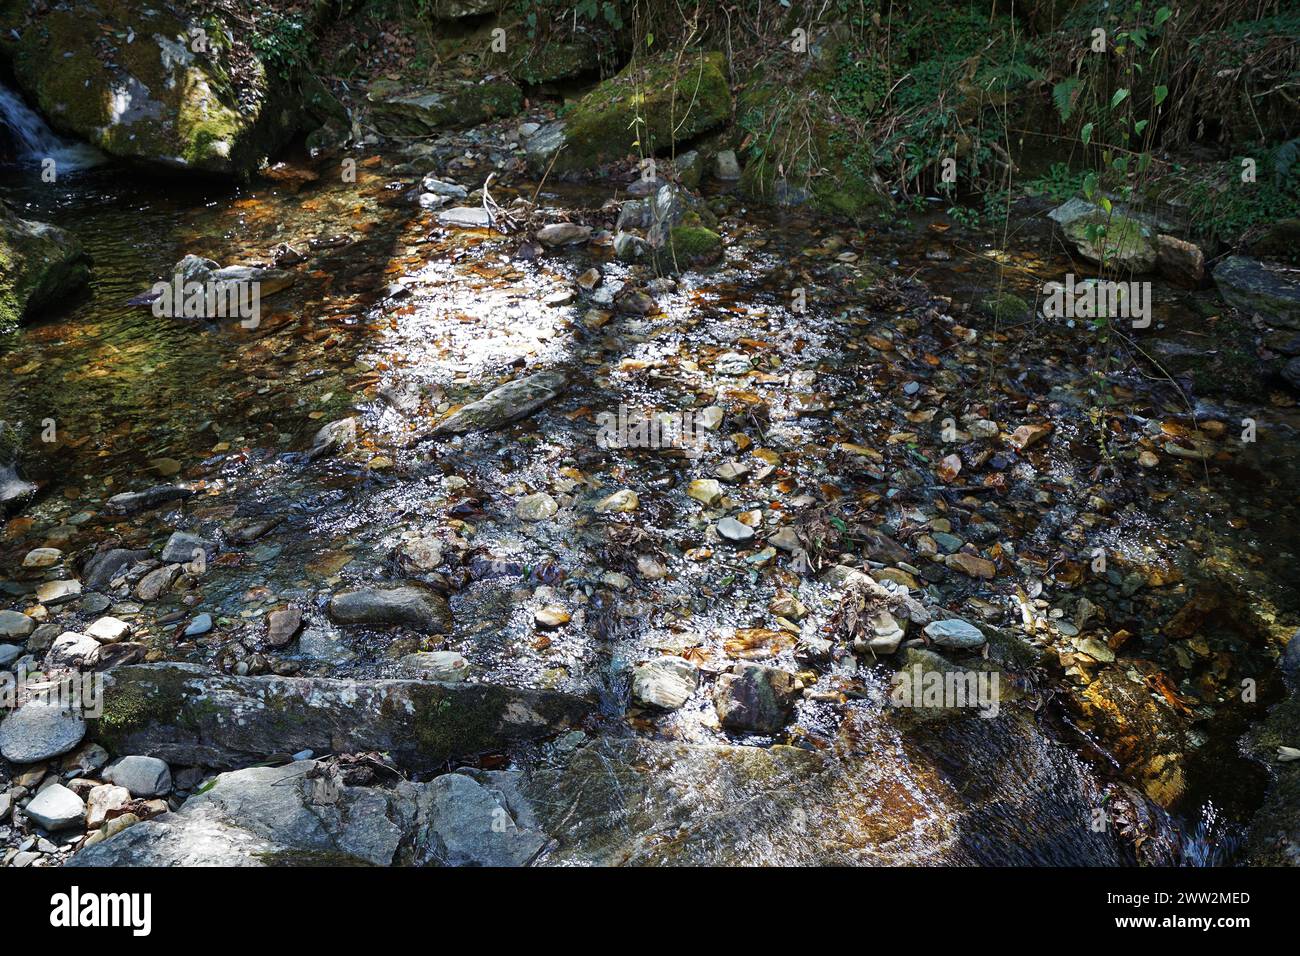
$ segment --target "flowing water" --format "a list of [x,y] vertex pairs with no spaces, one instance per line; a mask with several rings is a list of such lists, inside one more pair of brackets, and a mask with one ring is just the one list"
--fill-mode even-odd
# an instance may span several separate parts
[[[463,652],[481,679],[601,695],[607,744],[620,760],[660,767],[634,809],[608,806],[614,770],[587,793],[581,769],[536,771],[586,793],[555,818],[590,848],[596,831],[639,823],[657,839],[602,849],[619,861],[670,860],[699,840],[712,858],[822,862],[1120,862],[1128,851],[1088,830],[1087,817],[1116,770],[1064,724],[1025,710],[1009,721],[907,721],[888,712],[885,669],[839,660],[800,707],[785,746],[753,754],[708,748],[727,741],[707,699],[657,719],[628,709],[628,673],[635,662],[670,650],[717,674],[740,658],[795,668],[796,639],[819,636],[837,609],[836,591],[790,571],[785,555],[737,553],[708,534],[715,517],[685,494],[685,483],[737,458],[759,474],[727,488],[735,511],[823,526],[843,510],[886,513],[885,529],[903,535],[918,509],[956,507],[958,493],[898,482],[898,470],[926,458],[907,433],[931,429],[924,409],[963,384],[1030,411],[1049,392],[1058,423],[1052,447],[1014,469],[1062,501],[972,515],[966,532],[1015,543],[1024,557],[1059,563],[1062,522],[1131,565],[1178,567],[1189,579],[1211,569],[1294,617],[1294,410],[1268,408],[1271,440],[1238,450],[1211,477],[1200,464],[1121,496],[1122,518],[1087,527],[1066,499],[1103,457],[1081,408],[1089,381],[1078,336],[1052,341],[1042,324],[991,328],[943,310],[996,282],[1000,262],[1011,286],[1030,293],[1065,260],[1032,231],[1003,244],[975,231],[944,237],[925,228],[858,232],[716,196],[729,246],[720,268],[683,274],[650,316],[618,314],[587,302],[546,304],[595,263],[608,290],[629,278],[607,249],[519,258],[519,237],[441,227],[407,195],[413,178],[398,157],[375,157],[350,184],[328,172],[299,194],[267,182],[239,188],[142,177],[104,165],[43,182],[31,166],[6,170],[3,196],[24,215],[70,228],[95,258],[93,285],[83,298],[0,342],[0,419],[57,423],[57,441],[38,445],[42,494],[0,538],[0,576],[41,543],[77,552],[112,537],[131,547],[158,546],[177,525],[215,537],[258,518],[278,522],[253,544],[227,544],[197,590],[168,596],[144,610],[158,655],[228,665],[228,645],[286,599],[308,607],[308,630],[286,657],[302,672],[367,677],[391,675],[400,656],[428,645],[385,632],[341,633],[322,612],[330,592],[349,584],[417,575],[402,556],[413,541],[436,540],[457,629],[440,647]],[[308,253],[292,288],[264,301],[260,326],[164,318],[128,303],[190,252],[227,264],[266,262],[283,243]],[[521,374],[547,368],[566,372],[571,388],[538,415],[503,431],[427,442],[428,426],[445,411]],[[1263,776],[1233,751],[1233,734],[1205,734],[1176,811],[1192,828],[1209,803],[1243,824],[1260,800]],[[673,411],[712,404],[729,413],[695,458],[677,449],[600,448],[596,416],[623,406]],[[157,483],[169,459],[204,492],[185,506],[125,520],[101,512],[108,496]],[[303,453],[320,425],[355,413],[362,421],[359,451],[310,463]],[[543,213],[599,216],[613,189],[545,187]],[[942,584],[950,607],[1015,607],[1001,582]],[[677,834],[655,814],[689,787],[712,830]],[[1189,420],[1173,391],[1152,386],[1132,422]],[[25,155],[60,149],[0,90]],[[854,276],[879,267],[927,282],[866,295]],[[792,592],[810,609],[793,633],[773,626],[769,603]],[[516,502],[538,490],[553,495],[560,510],[541,523],[517,518]],[[642,504],[634,514],[596,515],[590,506],[621,487],[636,490]],[[1181,293],[1164,289],[1157,318],[1174,328],[1189,313]],[[568,627],[540,632],[533,614],[558,603],[573,613]],[[1231,633],[1246,671],[1272,667],[1262,649]],[[178,634],[195,611],[211,612],[218,627],[197,639]],[[747,374],[723,374],[716,359],[739,348],[754,360]],[[1119,574],[1099,584],[1096,597],[1119,601],[1126,579]],[[789,308],[792,288],[814,289],[806,315]],[[535,192],[522,183],[493,190],[501,203]],[[1233,422],[1243,409],[1209,409],[1206,416]],[[481,183],[484,171],[461,170],[460,182]],[[845,445],[884,451],[864,458]]]

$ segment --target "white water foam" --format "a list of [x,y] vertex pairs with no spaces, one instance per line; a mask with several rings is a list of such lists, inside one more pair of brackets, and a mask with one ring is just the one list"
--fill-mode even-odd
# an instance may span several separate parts
[[0,85],[0,123],[8,129],[16,144],[20,165],[38,168],[45,159],[53,159],[60,174],[85,169],[105,162],[105,157],[90,145],[68,141],[54,133],[45,123],[22,99],[9,89]]

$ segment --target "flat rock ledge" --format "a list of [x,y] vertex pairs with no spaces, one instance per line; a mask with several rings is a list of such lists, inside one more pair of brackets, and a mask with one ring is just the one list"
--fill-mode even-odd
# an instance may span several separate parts
[[157,757],[174,765],[237,768],[306,751],[316,754],[385,751],[411,770],[435,769],[452,757],[465,757],[552,735],[582,720],[594,703],[575,695],[494,685],[408,680],[357,681],[321,678],[245,677],[218,674],[196,665],[167,663],[124,666],[105,674],[103,715],[88,722],[88,737],[112,752]]

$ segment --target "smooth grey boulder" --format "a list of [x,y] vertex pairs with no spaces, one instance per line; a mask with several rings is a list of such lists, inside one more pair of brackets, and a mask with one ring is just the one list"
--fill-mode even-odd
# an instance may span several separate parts
[[430,435],[461,434],[473,431],[490,431],[528,416],[560,395],[568,384],[562,372],[543,371],[514,380],[491,391],[482,398],[464,406],[434,427]]
[[590,700],[562,693],[494,685],[407,680],[352,681],[321,678],[246,677],[218,674],[192,664],[126,665],[105,673],[103,716],[90,722],[89,737],[113,753],[154,756],[174,766],[236,767],[308,750],[318,753],[388,752],[411,768],[433,769],[454,756],[469,756],[558,732],[582,718],[593,707]]
[[472,207],[458,206],[440,211],[437,215],[438,221],[445,225],[463,228],[490,228],[494,222],[488,210],[482,207]]
[[14,639],[21,640],[27,638],[35,629],[36,623],[33,619],[22,613],[10,610],[0,610],[0,639]]
[[41,790],[30,802],[25,809],[26,815],[47,830],[52,832],[72,828],[85,822],[86,806],[82,798],[68,788],[56,783]]
[[924,633],[931,643],[945,648],[969,649],[981,646],[986,642],[985,636],[976,626],[959,619],[946,619],[932,622],[925,626]]
[[446,600],[442,595],[422,585],[409,584],[393,587],[375,587],[342,592],[332,598],[329,607],[330,618],[337,623],[347,625],[404,626],[429,635],[449,634],[452,628],[451,612]]
[[30,764],[67,753],[80,744],[87,732],[87,725],[80,715],[59,707],[55,703],[36,697],[24,704],[0,722],[0,755],[15,764]]
[[133,755],[124,757],[110,765],[103,775],[106,780],[129,791],[133,797],[148,797],[168,795],[172,788],[172,780],[170,770],[166,762],[154,757]]

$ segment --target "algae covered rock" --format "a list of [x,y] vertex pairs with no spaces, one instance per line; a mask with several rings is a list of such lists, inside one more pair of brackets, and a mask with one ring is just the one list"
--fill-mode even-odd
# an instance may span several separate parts
[[812,39],[807,53],[796,54],[784,48],[761,61],[747,77],[737,103],[738,122],[751,134],[745,138],[739,188],[750,196],[782,206],[809,206],[821,212],[857,220],[892,205],[885,185],[875,171],[869,152],[845,132],[845,122],[827,87],[835,74],[838,52],[848,39],[830,26]]
[[725,58],[720,51],[685,57],[680,62],[670,57],[633,62],[616,76],[604,82],[584,96],[565,117],[564,146],[554,165],[559,172],[585,170],[622,159],[632,153],[653,155],[722,125],[731,117],[732,98],[725,71]]
[[433,86],[414,90],[401,90],[387,82],[372,83],[368,95],[372,120],[377,130],[387,136],[422,136],[439,129],[471,126],[518,112],[522,106],[522,91],[509,77],[499,76],[476,82],[472,80],[444,80]]
[[291,78],[271,69],[248,47],[236,48],[236,32],[215,14],[197,19],[168,4],[127,0],[97,0],[87,3],[44,4],[30,9],[8,42],[14,77],[54,127],[88,141],[111,156],[220,175],[247,177],[265,157],[285,144],[299,128],[302,114],[293,105]]
[[103,715],[88,722],[90,737],[111,752],[154,756],[172,765],[229,768],[308,750],[317,753],[383,751],[413,767],[432,769],[453,756],[468,756],[555,733],[584,717],[592,703],[574,695],[488,684],[446,683],[418,680],[349,680],[318,678],[245,677],[219,674],[193,664],[124,665],[105,674]]
[[1059,225],[1067,241],[1082,256],[1094,262],[1101,263],[1121,271],[1141,274],[1152,271],[1155,267],[1158,256],[1157,244],[1151,228],[1136,218],[1123,214],[1116,208],[1108,211],[1077,196],[1053,210],[1047,215]]
[[0,333],[13,328],[23,319],[79,290],[86,285],[90,276],[90,259],[76,238],[69,233],[50,224],[22,219],[0,202]]
[[431,435],[463,434],[468,432],[489,431],[526,417],[560,395],[567,385],[567,380],[561,372],[543,371],[512,381],[493,390],[478,400],[464,406],[436,425]]
[[1220,262],[1213,272],[1214,281],[1224,299],[1231,305],[1248,314],[1259,313],[1269,322],[1289,328],[1300,328],[1300,283],[1293,270],[1241,256],[1231,256]]

